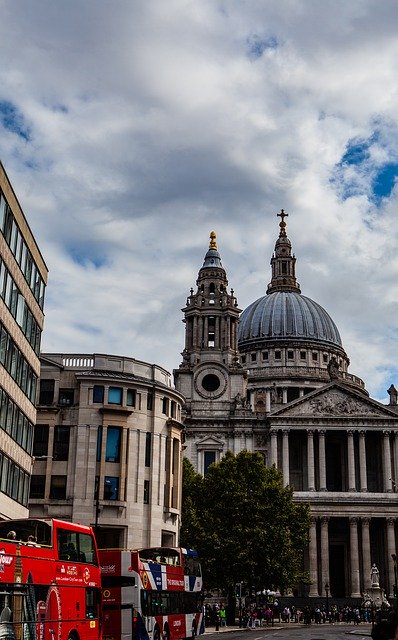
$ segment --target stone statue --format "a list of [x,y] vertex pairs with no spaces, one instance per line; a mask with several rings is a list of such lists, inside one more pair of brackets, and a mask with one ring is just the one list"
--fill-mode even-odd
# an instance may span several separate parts
[[394,385],[392,383],[391,385],[387,391],[388,392],[390,397],[390,401],[389,404],[392,405],[397,405],[398,397],[398,392]]
[[329,362],[328,365],[328,370],[329,376],[331,380],[336,379],[339,377],[339,366],[336,358],[332,357]]
[[376,566],[377,565],[373,564],[371,570],[370,579],[371,577],[371,587],[379,587],[379,571]]

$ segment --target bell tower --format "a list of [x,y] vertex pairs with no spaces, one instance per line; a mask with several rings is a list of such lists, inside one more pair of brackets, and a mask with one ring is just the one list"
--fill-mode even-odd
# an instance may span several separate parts
[[227,276],[217,246],[216,234],[213,230],[210,235],[209,249],[205,255],[203,265],[199,271],[196,283],[196,292],[192,287],[183,310],[185,327],[185,347],[182,353],[183,360],[178,369],[174,371],[176,388],[186,397],[188,412],[201,411],[210,403],[213,411],[224,413],[228,409],[227,405],[237,396],[245,397],[246,393],[245,386],[246,374],[239,363],[237,348],[237,336],[240,311],[233,289],[229,290]]

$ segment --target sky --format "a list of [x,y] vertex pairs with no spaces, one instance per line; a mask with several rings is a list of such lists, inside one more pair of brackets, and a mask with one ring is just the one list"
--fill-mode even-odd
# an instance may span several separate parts
[[214,228],[224,267],[241,309],[264,294],[271,275],[269,263],[279,230],[277,214],[282,207],[289,214],[287,230],[297,259],[296,272],[303,294],[320,303],[334,319],[351,362],[349,372],[362,377],[371,396],[386,403],[391,382],[398,386],[398,185],[398,2],[392,0],[60,0],[0,0],[0,156],[49,269],[42,348],[44,352],[118,354],[158,364],[170,371],[179,366],[184,345],[183,305],[196,280]]

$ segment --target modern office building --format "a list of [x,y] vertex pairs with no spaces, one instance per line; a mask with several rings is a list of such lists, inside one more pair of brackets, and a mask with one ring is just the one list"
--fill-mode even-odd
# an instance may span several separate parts
[[30,516],[57,517],[95,526],[99,546],[133,548],[162,545],[177,546],[179,539],[181,500],[181,486],[182,436],[181,409],[184,398],[172,387],[170,374],[159,366],[124,357],[100,354],[64,354],[42,353],[41,358],[41,373],[38,397],[38,412],[33,451],[35,462],[30,492]]
[[240,313],[233,290],[228,291],[228,281],[213,234],[198,277],[196,291],[192,289],[183,310],[186,336],[182,362],[175,372],[176,387],[186,398],[184,419],[187,456],[198,472],[205,473],[210,463],[220,460],[228,449],[237,455],[243,449],[262,452],[267,465],[276,465],[283,473],[284,482],[294,487],[294,500],[309,502],[311,509],[310,542],[303,564],[311,579],[311,585],[297,585],[296,594],[316,599],[330,593],[332,597],[360,599],[370,586],[371,566],[375,563],[380,571],[380,584],[390,596],[393,591],[397,534],[398,495],[398,435],[397,392],[392,384],[389,390],[390,404],[386,406],[370,398],[361,379],[348,372],[349,362],[338,329],[329,314],[319,304],[302,294],[296,278],[296,262],[286,230],[285,214],[282,210],[279,232],[271,262],[272,274],[266,293]]
[[0,391],[0,520],[28,516],[28,502],[29,486],[33,463],[32,452],[34,426],[36,419],[35,398],[40,369],[39,352],[44,319],[43,307],[48,271],[35,239],[2,164],[0,165]]

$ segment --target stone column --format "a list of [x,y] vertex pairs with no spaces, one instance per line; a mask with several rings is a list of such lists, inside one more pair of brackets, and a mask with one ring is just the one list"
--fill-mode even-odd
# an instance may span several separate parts
[[319,468],[320,488],[319,486],[320,491],[327,491],[326,472],[326,465],[325,442],[325,430],[319,430]]
[[356,598],[362,597],[361,596],[360,586],[359,569],[358,536],[358,531],[357,527],[358,523],[358,518],[354,517],[349,517],[350,531],[350,543],[351,577],[351,597]]
[[366,452],[366,442],[365,438],[366,436],[365,431],[360,431],[359,436],[359,449],[360,471],[360,488],[361,492],[367,492],[367,475]]
[[393,585],[395,582],[394,567],[394,563],[391,556],[396,553],[395,528],[395,518],[390,517],[386,519],[387,533],[387,552],[388,558],[387,562],[389,578],[389,589],[390,597],[393,597]]
[[366,593],[370,586],[371,561],[370,550],[370,518],[365,517],[361,519],[362,527],[362,545],[363,567],[363,589]]
[[317,537],[316,524],[317,520],[315,517],[311,517],[311,520],[309,536],[309,568],[310,584],[309,597],[319,597],[318,584],[318,571],[317,548]]
[[282,464],[283,470],[283,477],[285,486],[290,484],[290,476],[289,469],[290,471],[289,458],[289,429],[284,429],[282,433],[283,435],[283,450],[282,448],[283,460]]
[[307,464],[308,486],[308,491],[315,491],[315,484],[314,463],[314,445],[313,440],[314,432],[311,430],[307,430]]
[[327,517],[322,517],[321,520],[321,569],[322,581],[321,594],[326,596],[324,586],[328,582],[330,585],[329,568],[329,536],[328,532],[329,518]]
[[392,475],[391,462],[390,439],[390,431],[383,431],[384,440],[383,453],[384,481],[384,492],[392,492]]
[[270,466],[275,465],[276,468],[278,466],[277,457],[277,449],[278,451],[277,442],[277,437],[278,433],[276,429],[272,429],[270,430],[271,442],[271,448],[270,455],[271,453],[270,462]]
[[355,474],[355,466],[354,443],[354,434],[352,430],[348,430],[347,433],[348,460],[348,491],[352,492],[356,491]]
[[287,404],[287,388],[282,388],[282,404]]
[[266,397],[265,410],[267,414],[269,414],[271,410],[271,392],[270,388],[266,388]]

